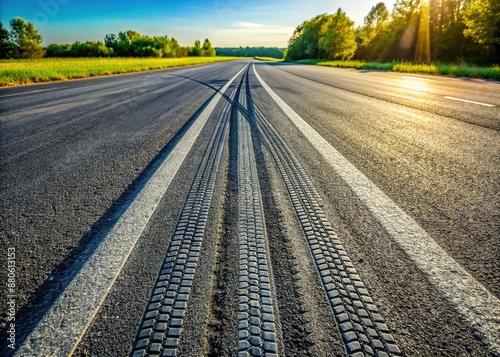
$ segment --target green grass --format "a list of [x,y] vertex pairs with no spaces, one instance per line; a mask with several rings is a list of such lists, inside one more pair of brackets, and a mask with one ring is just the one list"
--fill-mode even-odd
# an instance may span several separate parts
[[283,62],[283,59],[274,58],[272,57],[267,57],[257,56],[253,58],[257,59],[256,60],[272,62]]
[[317,63],[317,65],[324,66],[334,67],[347,68],[353,68],[360,69],[364,67],[365,63],[366,62],[353,60],[347,61],[335,60],[333,61],[322,61]]
[[305,64],[316,65],[323,62],[327,62],[326,60],[316,59],[302,59],[304,60],[295,61],[298,63]]
[[418,64],[407,62],[389,62],[385,63],[379,62],[366,62],[358,60],[336,61],[312,59],[296,61],[299,63],[335,67],[371,70],[385,70],[406,73],[412,73],[435,74],[465,77],[491,79],[500,80],[500,66],[484,67],[461,65],[455,65],[435,63],[429,65],[425,64]]
[[391,71],[393,68],[395,64],[395,62],[368,62],[364,64],[363,69],[372,70],[382,70]]
[[187,57],[185,58],[174,58],[170,59],[162,58],[48,58],[32,60],[0,60],[0,86],[11,86],[60,80],[66,80],[135,72],[201,64],[241,59],[237,57]]

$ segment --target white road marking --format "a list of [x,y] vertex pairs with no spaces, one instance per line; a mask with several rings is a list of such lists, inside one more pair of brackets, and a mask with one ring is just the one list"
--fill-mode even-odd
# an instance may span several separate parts
[[168,156],[161,164],[152,177],[141,190],[136,198],[122,215],[78,274],[50,309],[16,352],[14,356],[66,356],[72,354],[101,306],[126,262],[135,245],[177,172],[223,94],[246,67],[244,67],[216,93],[212,99]]
[[489,107],[495,107],[495,105],[474,101],[463,99],[453,97],[449,96],[444,96],[445,99],[453,100],[468,103],[475,104],[484,106]]
[[402,76],[401,78],[413,80],[422,81],[435,81],[433,80],[419,77],[411,76]]
[[427,233],[424,229],[401,209],[373,183],[358,170],[276,94],[261,78],[253,65],[254,73],[259,82],[272,98],[323,157],[364,203],[373,215],[384,227],[401,248],[414,262],[420,270],[426,274],[429,280],[467,320],[472,328],[476,330],[494,353],[500,353],[500,300],[494,296],[438,245]]
[[8,95],[0,96],[0,98],[3,98],[17,96],[28,94],[38,93],[43,92],[55,90],[57,88],[50,88],[52,89],[47,89],[32,91],[25,92],[21,93],[13,94]]

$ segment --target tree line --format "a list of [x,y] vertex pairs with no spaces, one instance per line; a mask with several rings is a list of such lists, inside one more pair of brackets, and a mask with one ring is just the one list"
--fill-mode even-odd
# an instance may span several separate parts
[[233,48],[227,47],[221,48],[217,47],[216,50],[217,55],[224,56],[247,57],[268,57],[280,59],[284,57],[285,48],[269,47],[241,47]]
[[[370,61],[430,61],[454,62],[459,61],[488,65],[500,63],[500,0],[397,0],[391,13],[387,8],[385,3],[381,2],[371,8],[362,26],[355,28],[352,20],[340,9],[334,14],[322,14],[304,22],[296,28],[287,45],[286,60],[314,59],[358,59]],[[426,50],[421,45],[427,40],[428,56],[421,57],[418,53]]]
[[194,56],[216,56],[216,51],[207,37],[202,44],[199,40],[195,41],[193,46],[181,46],[176,39],[165,36],[146,36],[132,30],[106,35],[104,41],[96,41],[76,42],[72,44],[51,44],[45,48],[41,47],[43,39],[32,22],[27,22],[21,18],[17,17],[10,21],[10,32],[0,21],[0,58],[30,58],[53,57],[147,57],[168,58]]

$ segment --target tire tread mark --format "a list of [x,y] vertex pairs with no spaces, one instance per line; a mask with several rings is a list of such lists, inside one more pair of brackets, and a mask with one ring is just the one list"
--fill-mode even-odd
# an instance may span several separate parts
[[342,244],[325,215],[321,207],[321,199],[308,175],[303,168],[288,146],[258,108],[254,106],[255,118],[257,127],[264,139],[263,141],[273,157],[279,172],[287,188],[292,203],[302,227],[324,288],[340,331],[348,356],[398,356],[402,354],[364,284],[359,276]]
[[180,218],[173,235],[160,271],[145,312],[130,355],[134,357],[149,355],[171,356],[176,355],[182,330],[183,322],[191,290],[193,279],[197,266],[206,224],[209,207],[214,191],[215,183],[220,166],[229,129],[229,119],[231,111],[231,105],[228,101],[225,106],[210,140],[184,205]]
[[[239,252],[238,309],[238,356],[265,356],[270,357],[279,355],[277,349],[275,320],[276,310],[271,289],[269,252],[261,193],[252,138],[252,131],[247,110],[242,111],[238,105],[237,118],[238,146],[238,245]],[[240,85],[239,104],[246,108],[246,95],[242,89],[244,77]]]

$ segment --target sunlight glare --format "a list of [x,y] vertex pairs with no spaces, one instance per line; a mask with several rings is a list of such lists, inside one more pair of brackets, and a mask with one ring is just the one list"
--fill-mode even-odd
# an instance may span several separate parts
[[429,1],[424,0],[421,4],[420,11],[420,21],[418,35],[417,39],[416,60],[417,62],[426,63],[430,63],[431,59],[430,38],[430,32],[429,9]]
[[427,84],[427,80],[422,78],[409,76],[402,76],[403,82],[403,86],[404,88],[409,89],[420,92],[427,92],[431,89],[430,88]]

